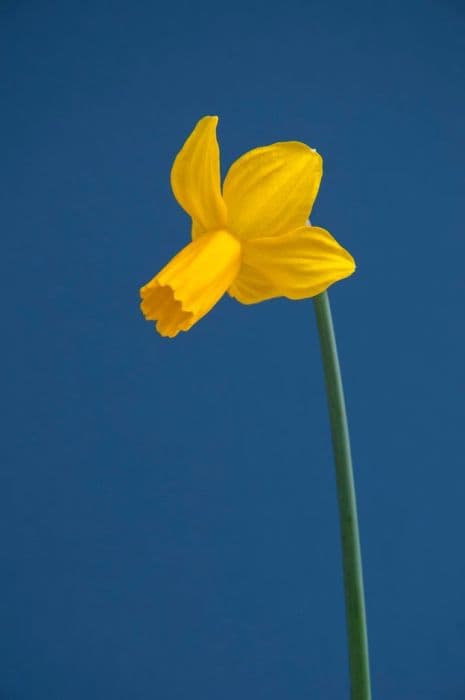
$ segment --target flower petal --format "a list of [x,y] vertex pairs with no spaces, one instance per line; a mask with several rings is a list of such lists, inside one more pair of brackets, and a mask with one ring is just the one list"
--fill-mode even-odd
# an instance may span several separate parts
[[355,263],[352,257],[326,230],[316,227],[304,226],[282,236],[254,239],[243,243],[243,263],[239,274],[227,292],[242,303],[249,304],[280,296],[292,299],[301,299],[314,296],[322,292],[335,282],[352,274],[355,269]]
[[301,142],[281,142],[250,151],[237,160],[231,167],[225,179],[223,192],[228,211],[228,228],[241,239],[277,236],[304,225],[309,216],[312,206],[317,194],[322,174],[322,157],[316,152]]
[[179,204],[192,218],[196,225],[196,232],[202,232],[225,228],[226,222],[226,208],[221,192],[219,147],[216,137],[216,128],[219,118],[215,116],[205,116],[199,121],[175,159],[171,173],[171,185],[175,196]]
[[192,240],[196,240],[197,238],[205,233],[206,233],[206,229],[199,223],[194,219],[192,219],[191,234]]

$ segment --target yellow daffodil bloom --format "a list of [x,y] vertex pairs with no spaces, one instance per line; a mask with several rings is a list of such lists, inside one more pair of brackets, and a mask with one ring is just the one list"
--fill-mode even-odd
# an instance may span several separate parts
[[242,303],[250,304],[281,296],[293,299],[301,299],[319,294],[335,282],[352,274],[356,266],[352,257],[326,230],[306,224],[322,178],[322,158],[317,152],[300,142],[281,142],[249,151],[232,165],[221,188],[219,147],[216,136],[217,116],[205,116],[198,123],[174,161],[171,173],[171,185],[177,201],[192,219],[192,241],[175,256],[156,276],[141,289],[141,308],[146,320],[156,321],[156,328],[161,335],[171,337],[189,329],[213,307],[226,292]]

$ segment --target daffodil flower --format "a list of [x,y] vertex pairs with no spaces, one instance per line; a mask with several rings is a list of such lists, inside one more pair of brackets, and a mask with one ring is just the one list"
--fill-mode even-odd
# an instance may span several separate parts
[[181,331],[187,331],[213,307],[226,292],[243,304],[251,304],[281,296],[293,299],[301,299],[318,295],[335,282],[352,274],[356,266],[351,255],[324,229],[308,225],[309,215],[318,192],[322,174],[322,157],[315,151],[299,141],[281,142],[249,151],[232,165],[221,188],[219,147],[216,136],[217,116],[205,116],[198,123],[174,161],[171,173],[171,185],[177,201],[192,219],[192,241],[175,256],[156,276],[141,289],[141,308],[146,320],[156,321],[156,327],[161,336],[174,337]]

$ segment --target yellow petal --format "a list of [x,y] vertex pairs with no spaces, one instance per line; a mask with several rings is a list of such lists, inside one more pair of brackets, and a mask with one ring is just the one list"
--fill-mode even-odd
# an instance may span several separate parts
[[141,309],[146,319],[155,321],[158,332],[163,336],[174,337],[181,331],[188,330],[216,304],[232,283],[239,271],[241,259],[241,244],[237,239],[225,231],[216,231],[202,236],[185,247],[147,284],[141,290]]
[[198,237],[206,232],[206,230],[203,226],[193,219],[192,221],[191,232],[191,236],[194,241],[197,237]]
[[326,230],[316,227],[304,226],[282,236],[256,239],[243,242],[243,263],[239,274],[228,291],[230,295],[242,303],[249,304],[280,296],[297,299],[315,296],[328,288],[331,284],[352,274],[355,269],[355,263],[352,257]]
[[226,224],[226,208],[221,192],[219,146],[216,137],[216,128],[219,118],[215,116],[205,116],[199,121],[174,161],[171,173],[171,185],[175,196],[178,202],[197,224],[199,232],[225,228]]
[[252,150],[237,160],[230,169],[225,180],[223,192],[228,211],[228,229],[242,239],[276,236],[304,225],[309,216],[312,206],[317,194],[322,174],[322,159],[320,155],[301,142],[282,142]]

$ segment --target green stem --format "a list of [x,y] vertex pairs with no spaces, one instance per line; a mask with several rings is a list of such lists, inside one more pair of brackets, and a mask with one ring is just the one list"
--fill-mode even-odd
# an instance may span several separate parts
[[348,427],[342,381],[330,305],[328,296],[325,292],[313,298],[320,341],[329,410],[336,475],[342,548],[349,659],[352,700],[370,700],[371,696],[368,645],[365,610],[363,579],[356,502]]

